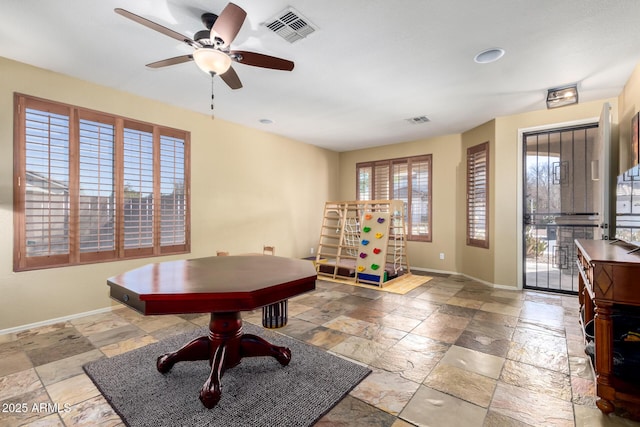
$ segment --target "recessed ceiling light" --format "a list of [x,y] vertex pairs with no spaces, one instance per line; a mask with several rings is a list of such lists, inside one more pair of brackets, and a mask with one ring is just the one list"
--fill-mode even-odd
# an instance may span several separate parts
[[274,123],[274,121],[270,119],[264,118],[262,119],[260,119],[259,122],[263,124],[270,124]]
[[418,124],[430,122],[430,119],[426,116],[422,115],[424,116],[419,116],[411,118],[405,119],[407,121],[412,124]]
[[494,62],[498,60],[505,54],[505,50],[500,48],[492,48],[483,51],[479,53],[473,58],[476,63],[484,64]]

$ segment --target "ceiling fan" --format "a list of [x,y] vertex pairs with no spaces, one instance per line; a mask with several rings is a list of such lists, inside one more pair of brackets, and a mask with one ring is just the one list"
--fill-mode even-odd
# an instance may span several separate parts
[[146,66],[152,68],[159,68],[191,61],[195,61],[199,68],[212,76],[216,74],[232,89],[238,89],[243,87],[239,77],[231,66],[232,62],[270,69],[290,71],[294,68],[294,62],[287,60],[259,53],[237,50],[231,50],[230,46],[240,30],[246,17],[246,12],[241,8],[233,3],[228,3],[219,16],[212,13],[202,13],[201,20],[207,29],[198,31],[192,39],[161,25],[123,9],[119,8],[113,9],[116,13],[170,37],[185,43],[195,49],[193,53],[175,57],[147,64]]

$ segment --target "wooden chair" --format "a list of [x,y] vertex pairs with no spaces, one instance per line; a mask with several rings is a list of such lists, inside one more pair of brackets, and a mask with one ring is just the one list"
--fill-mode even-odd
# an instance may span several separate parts
[[263,255],[275,255],[275,246],[271,246],[265,245],[263,247]]

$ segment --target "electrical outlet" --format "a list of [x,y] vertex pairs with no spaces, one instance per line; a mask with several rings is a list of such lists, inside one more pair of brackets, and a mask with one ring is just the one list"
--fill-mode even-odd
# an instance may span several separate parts
[[440,253],[439,256],[440,260],[444,260],[445,259],[445,255],[444,253]]
[[312,246],[310,249],[310,254],[313,255],[314,253],[314,249]]

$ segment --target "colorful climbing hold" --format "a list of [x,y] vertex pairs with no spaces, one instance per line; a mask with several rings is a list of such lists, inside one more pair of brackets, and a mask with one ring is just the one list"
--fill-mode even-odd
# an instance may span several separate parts
[[365,220],[370,220],[372,219],[372,215],[370,214],[366,214],[365,216]]
[[379,239],[383,237],[383,233],[376,233],[375,236],[378,240]]
[[373,270],[375,270],[379,269],[380,266],[377,264],[371,264],[370,268]]
[[361,244],[365,246],[369,244],[369,240],[365,240],[367,239],[363,240],[362,239]]
[[370,227],[364,227],[362,231],[366,233],[367,233],[372,230],[371,229]]
[[363,266],[358,266],[357,269],[360,273],[361,272],[365,270],[365,267]]
[[378,224],[379,223],[380,224],[384,223],[385,219],[386,218],[380,217],[377,219]]
[[373,253],[375,254],[379,254],[381,253],[381,249],[379,248],[374,248]]
[[359,256],[361,256],[359,257],[363,259],[365,258],[369,255],[365,254],[367,253],[361,252]]

